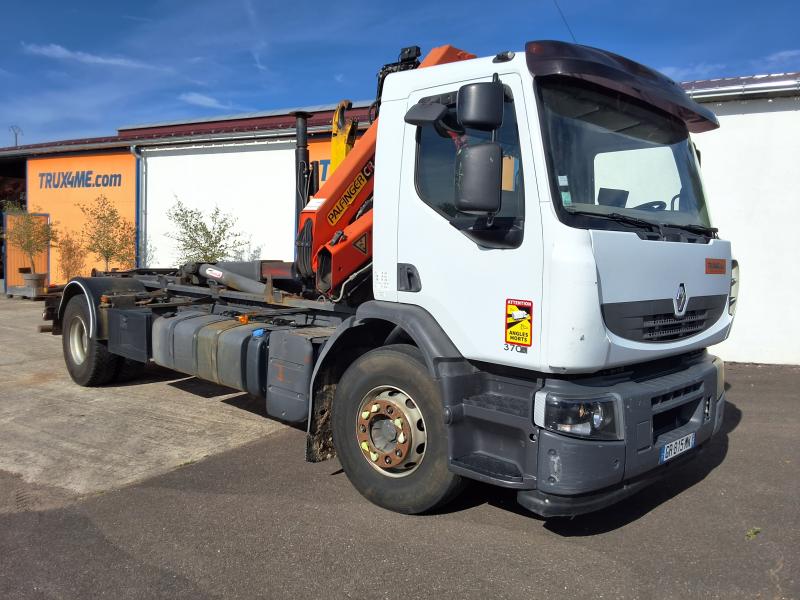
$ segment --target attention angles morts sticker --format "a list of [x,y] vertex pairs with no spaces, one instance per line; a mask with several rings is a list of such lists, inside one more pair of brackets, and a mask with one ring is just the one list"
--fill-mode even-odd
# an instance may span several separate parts
[[505,343],[514,345],[528,347],[532,346],[532,313],[533,305],[532,301],[516,299],[506,299],[505,324]]

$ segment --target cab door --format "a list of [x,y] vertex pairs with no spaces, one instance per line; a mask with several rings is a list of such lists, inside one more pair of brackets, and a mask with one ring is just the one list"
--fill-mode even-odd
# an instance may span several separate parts
[[458,212],[454,204],[456,151],[461,147],[490,140],[491,133],[458,128],[455,103],[459,86],[479,80],[426,89],[409,96],[407,110],[421,100],[439,102],[449,107],[444,126],[406,124],[404,131],[398,222],[397,260],[398,264],[398,301],[423,307],[434,317],[462,354],[467,358],[533,369],[538,364],[541,334],[542,260],[541,226],[526,109],[521,81],[517,73],[499,77],[506,89],[502,127],[497,130],[496,138],[503,150],[502,202],[500,211],[492,216],[477,216]]

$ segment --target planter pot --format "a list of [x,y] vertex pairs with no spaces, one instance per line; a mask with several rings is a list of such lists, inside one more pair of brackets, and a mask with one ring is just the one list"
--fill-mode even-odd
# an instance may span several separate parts
[[22,273],[22,277],[24,282],[25,287],[29,289],[32,296],[42,295],[46,293],[45,282],[47,275],[46,273],[32,273]]

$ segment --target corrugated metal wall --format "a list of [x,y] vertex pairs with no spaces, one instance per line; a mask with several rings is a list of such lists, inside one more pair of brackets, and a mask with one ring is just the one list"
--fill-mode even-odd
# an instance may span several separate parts
[[[5,250],[5,282],[6,290],[10,287],[20,286],[24,285],[22,275],[17,271],[21,267],[30,267],[29,260],[19,249],[9,244],[6,239]],[[49,251],[42,253],[35,258],[35,271],[39,273],[47,272],[49,268]],[[5,215],[5,231],[8,232],[12,230],[15,222],[19,217],[12,215]],[[37,214],[36,217],[44,221],[49,221],[49,215],[43,214]],[[49,284],[49,277],[46,283]]]

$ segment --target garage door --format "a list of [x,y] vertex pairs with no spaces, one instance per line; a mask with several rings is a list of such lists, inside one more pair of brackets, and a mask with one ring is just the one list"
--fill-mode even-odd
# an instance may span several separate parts
[[216,207],[236,218],[236,229],[249,244],[243,259],[257,258],[293,261],[295,232],[294,197],[294,143],[285,141],[164,149],[149,149],[144,152],[144,192],[141,197],[140,216],[141,231],[148,249],[143,256],[150,267],[170,267],[178,264],[177,243],[169,234],[175,230],[167,214],[178,199],[185,205],[208,214]]

